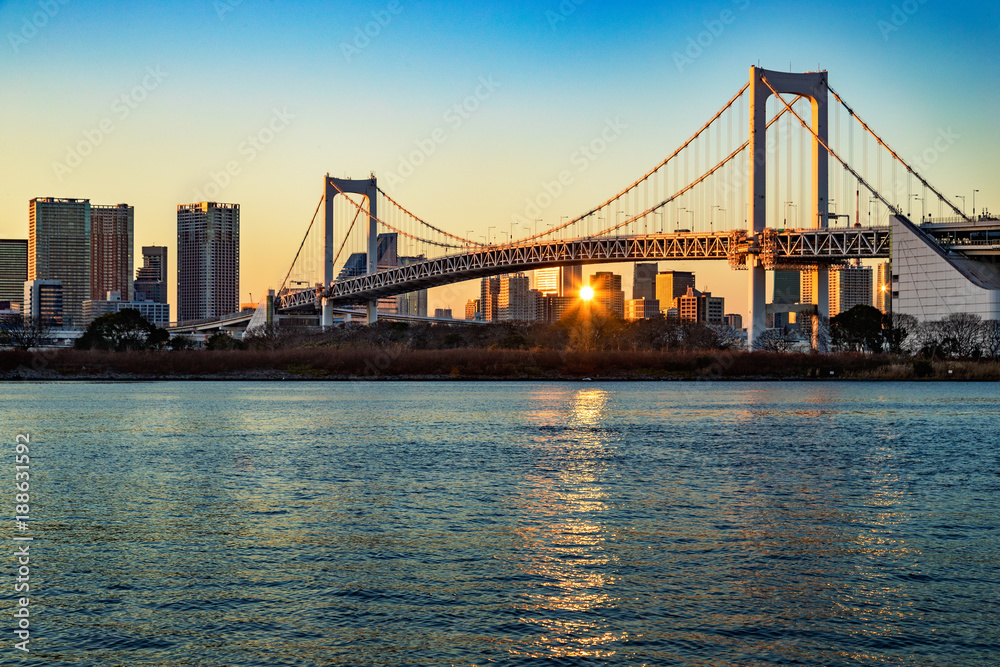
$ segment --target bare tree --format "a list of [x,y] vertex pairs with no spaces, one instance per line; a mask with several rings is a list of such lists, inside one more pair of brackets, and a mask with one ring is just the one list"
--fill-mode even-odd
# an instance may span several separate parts
[[26,318],[20,318],[0,324],[0,340],[3,344],[10,345],[16,348],[27,351],[42,344],[48,336],[51,328],[47,321],[30,317]]
[[981,323],[982,345],[983,355],[987,357],[995,359],[1000,357],[1000,320],[986,320]]
[[968,313],[953,313],[939,323],[939,330],[943,338],[942,342],[947,350],[960,357],[972,357],[980,353],[982,337],[981,316]]
[[780,329],[767,329],[757,337],[754,346],[757,350],[783,353],[791,351],[796,344],[797,340],[794,336]]

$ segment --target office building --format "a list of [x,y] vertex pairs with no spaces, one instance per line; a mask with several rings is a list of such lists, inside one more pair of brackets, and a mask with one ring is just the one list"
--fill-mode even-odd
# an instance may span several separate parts
[[656,300],[656,277],[658,273],[658,264],[654,263],[636,263],[634,267],[632,294],[632,300],[642,299],[651,300]]
[[726,314],[724,318],[725,324],[735,329],[739,330],[743,330],[743,320],[741,314]]
[[876,267],[874,291],[875,307],[885,314],[891,312],[892,279],[890,262],[880,262]]
[[701,298],[702,294],[691,286],[687,286],[685,293],[675,299],[673,307],[676,308],[679,321],[683,323],[696,323],[704,321],[704,316],[705,301]]
[[440,308],[436,308],[434,312],[434,317],[440,319],[453,319],[452,309],[448,308],[446,309]]
[[610,272],[596,272],[590,279],[590,286],[594,291],[593,301],[601,306],[600,311],[609,316],[624,319],[625,315],[625,305],[624,293],[621,287],[621,276]]
[[28,281],[58,281],[61,286],[60,301],[60,326],[67,328],[79,327],[82,316],[82,303],[91,297],[91,206],[88,199],[61,199],[44,197],[32,199],[29,204]]
[[[65,316],[63,286],[59,280],[52,280],[32,279],[24,283],[23,290],[23,298],[24,306],[22,310],[24,317],[41,322],[47,326],[57,328],[62,328],[67,325]],[[82,315],[82,301],[81,303],[81,317]]]
[[725,324],[725,301],[724,297],[715,297],[709,292],[702,292],[700,298],[703,303],[702,311],[704,319],[701,322],[712,325],[721,325]]
[[177,316],[179,321],[217,318],[239,310],[240,266],[239,205],[210,202],[201,202],[177,206],[177,277]]
[[659,303],[656,299],[639,298],[626,301],[626,319],[633,321],[644,319],[650,319],[661,316]]
[[161,303],[167,303],[167,285],[168,277],[167,248],[162,246],[142,246],[143,265],[137,270],[133,288],[133,300],[139,301],[146,300]]
[[796,321],[796,313],[782,307],[799,303],[801,296],[801,272],[793,270],[779,270],[773,272],[773,287],[771,304],[776,307],[767,316],[767,324],[769,328],[780,328]]
[[99,317],[129,309],[136,310],[147,321],[157,326],[166,326],[170,320],[170,311],[169,304],[143,300],[124,301],[119,291],[108,291],[105,299],[97,300],[88,300],[83,303],[83,327],[87,326]]
[[17,305],[19,309],[23,306],[24,284],[27,280],[28,270],[28,239],[0,239],[0,301],[8,301]]
[[695,288],[695,276],[693,272],[673,271],[665,271],[657,274],[656,279],[656,298],[659,302],[662,310],[672,308],[676,299],[686,294],[688,287]]
[[91,275],[89,299],[94,300],[102,299],[109,291],[119,292],[127,301],[132,299],[133,282],[134,208],[126,204],[106,206],[92,204],[90,208],[91,221],[90,226]]

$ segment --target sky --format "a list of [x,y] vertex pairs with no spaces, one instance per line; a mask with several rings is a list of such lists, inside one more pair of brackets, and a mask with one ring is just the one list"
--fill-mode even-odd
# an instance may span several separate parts
[[[229,0],[165,3],[74,0],[0,1],[0,69],[5,93],[0,99],[0,238],[27,238],[29,199],[42,196],[88,198],[95,204],[134,204],[137,266],[142,245],[165,244],[175,265],[176,205],[209,198],[241,206],[241,301],[280,285],[320,197],[324,174],[362,178],[374,171],[386,191],[420,217],[458,234],[486,235],[489,225],[505,229],[542,187],[569,164],[574,151],[615,121],[625,128],[542,214],[547,223],[585,212],[631,183],[680,145],[747,81],[750,65],[788,71],[828,70],[831,83],[902,156],[920,156],[944,130],[955,138],[925,173],[947,196],[977,194],[976,208],[999,209],[1000,9],[996,3],[924,0],[817,3],[728,0],[700,3],[651,2],[613,3],[583,0],[460,3],[401,0],[350,3]],[[746,312],[746,278],[721,262],[670,265],[697,272],[699,285],[727,298],[727,312]],[[431,290],[429,308],[452,307],[460,318],[465,300],[479,294],[478,282]],[[401,162],[439,127],[447,137],[404,179]],[[447,110],[477,95],[476,110],[457,118]],[[630,298],[631,269],[623,264],[625,291]]]

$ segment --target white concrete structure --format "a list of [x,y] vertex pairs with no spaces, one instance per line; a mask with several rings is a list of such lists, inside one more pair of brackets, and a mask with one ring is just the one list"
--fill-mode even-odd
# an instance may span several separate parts
[[942,248],[925,233],[904,219],[893,215],[891,219],[892,239],[892,312],[912,315],[921,321],[933,321],[942,319],[953,313],[970,313],[979,315],[984,319],[1000,319],[1000,269],[997,265],[968,258]]
[[[749,199],[747,225],[748,237],[755,238],[762,234],[766,226],[766,182],[767,150],[766,133],[767,121],[766,100],[772,93],[800,95],[810,100],[812,110],[811,129],[815,136],[812,140],[812,196],[807,209],[810,214],[810,228],[826,228],[828,224],[828,153],[821,142],[826,143],[828,138],[828,89],[826,72],[789,73],[766,70],[758,67],[750,67],[750,94]],[[748,336],[751,347],[766,325],[765,265],[759,256],[748,258],[749,270],[748,303],[749,307]],[[813,291],[808,302],[816,305],[819,317],[828,317],[828,270],[822,266],[811,270]],[[817,320],[813,323],[813,345],[817,348],[821,347]]]

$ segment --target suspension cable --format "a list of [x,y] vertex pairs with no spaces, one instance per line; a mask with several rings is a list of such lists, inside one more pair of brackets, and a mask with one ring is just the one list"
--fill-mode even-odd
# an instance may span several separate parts
[[403,212],[412,218],[416,221],[432,230],[452,239],[463,242],[464,244],[478,246],[483,244],[447,232],[425,221],[414,214],[397,202],[384,191],[380,187],[376,186],[378,191],[391,203]]
[[316,218],[325,198],[325,193],[321,197],[311,221],[290,267],[281,285],[279,293],[283,290],[299,256],[313,226]]
[[939,199],[947,204],[959,215],[967,221],[971,221],[968,217],[932,186],[905,161],[869,127],[839,95],[827,83],[827,87],[831,94],[843,105],[850,115],[858,121],[864,129],[870,133],[876,140],[883,147],[914,176],[926,187],[936,194]]

